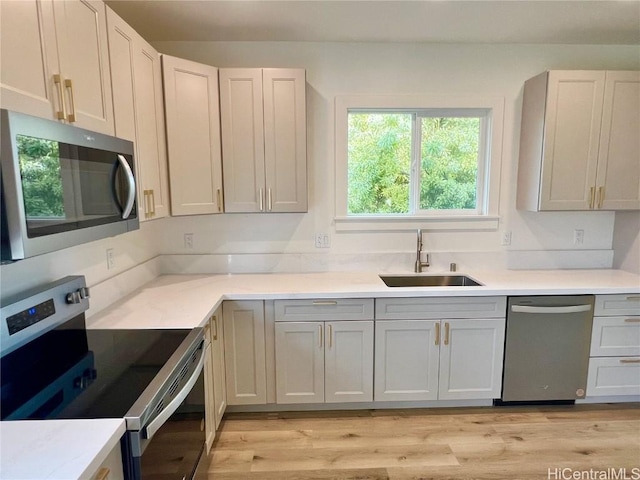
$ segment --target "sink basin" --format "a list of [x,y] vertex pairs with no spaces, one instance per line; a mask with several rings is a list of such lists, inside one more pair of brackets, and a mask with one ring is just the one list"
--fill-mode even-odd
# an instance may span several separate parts
[[463,275],[406,275],[402,276],[394,275],[390,275],[386,276],[380,275],[380,277],[385,284],[390,287],[438,287],[461,286],[482,286],[482,284],[467,276]]

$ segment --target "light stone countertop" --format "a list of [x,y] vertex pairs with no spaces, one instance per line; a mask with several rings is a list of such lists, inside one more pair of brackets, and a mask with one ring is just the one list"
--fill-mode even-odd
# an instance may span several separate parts
[[253,300],[332,298],[363,298],[441,296],[539,295],[582,294],[640,294],[640,275],[618,270],[472,271],[455,273],[468,275],[482,283],[483,287],[424,287],[396,288],[387,287],[375,272],[345,272],[270,274],[199,275],[165,275],[157,278],[89,319],[87,328],[191,328],[203,325],[223,300]]
[[58,480],[89,479],[95,473],[125,432],[125,419],[93,419],[91,420],[44,420],[6,421],[0,422],[0,477],[4,480]]

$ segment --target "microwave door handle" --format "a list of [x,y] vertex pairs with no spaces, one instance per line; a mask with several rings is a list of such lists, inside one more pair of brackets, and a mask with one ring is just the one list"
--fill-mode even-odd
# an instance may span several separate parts
[[120,164],[124,170],[127,184],[127,196],[125,204],[123,210],[122,215],[122,219],[126,219],[130,216],[135,200],[135,181],[133,173],[127,161],[123,155],[119,154],[117,156]]
[[145,439],[151,439],[167,420],[177,409],[187,396],[195,384],[204,366],[205,358],[205,351],[204,346],[201,350],[201,356],[195,370],[185,385],[169,404],[161,412],[154,420],[147,425],[145,429],[146,432]]

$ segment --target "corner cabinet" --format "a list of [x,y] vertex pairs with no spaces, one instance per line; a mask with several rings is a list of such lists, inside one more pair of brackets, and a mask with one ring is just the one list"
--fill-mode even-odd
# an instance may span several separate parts
[[109,8],[107,9],[108,36],[112,75],[115,128],[115,135],[135,142],[136,154],[136,172],[138,183],[138,200],[139,217],[141,221],[169,216],[167,165],[165,138],[164,109],[162,95],[162,80],[159,53],[139,35],[123,20]]
[[224,68],[219,70],[223,169],[226,212],[306,212],[308,208],[307,196],[305,71],[301,69]]
[[375,389],[374,401],[409,401],[487,399],[499,398],[501,393],[505,327],[506,301],[504,297],[449,297],[435,298],[376,299]]
[[525,82],[522,113],[518,178],[517,208],[531,211],[580,210],[640,210],[640,145],[636,139],[640,128],[640,71],[549,71],[541,74]]
[[162,67],[163,73],[171,195],[171,207],[173,215],[190,215],[219,213],[223,211],[222,182],[222,170],[218,86],[218,68],[162,54]]
[[97,132],[114,135],[112,92],[108,51],[105,5],[99,0],[76,0],[64,1],[44,0],[0,1],[0,42],[2,65],[0,76],[0,105],[4,108],[44,118],[62,121]]

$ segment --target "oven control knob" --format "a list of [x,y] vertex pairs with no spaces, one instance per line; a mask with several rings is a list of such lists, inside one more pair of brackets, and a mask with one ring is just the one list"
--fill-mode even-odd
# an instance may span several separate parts
[[66,297],[66,302],[69,304],[76,304],[81,303],[82,300],[90,297],[89,287],[82,287],[73,292],[68,293]]
[[69,304],[77,304],[81,303],[82,299],[78,290],[74,292],[71,292],[66,295],[66,303]]

